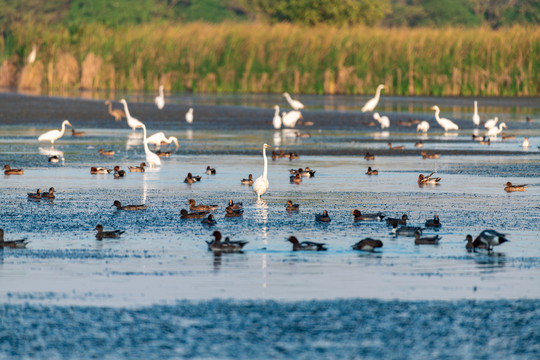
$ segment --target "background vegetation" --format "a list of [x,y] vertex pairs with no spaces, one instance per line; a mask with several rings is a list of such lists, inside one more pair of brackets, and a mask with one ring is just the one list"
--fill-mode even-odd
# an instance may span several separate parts
[[[409,95],[540,95],[540,55],[539,0],[288,0],[137,0],[92,0],[8,0],[0,3],[0,86],[24,88],[39,92],[63,89],[156,89],[161,82],[171,91],[220,92],[280,92],[287,90],[296,93],[371,93],[379,83],[386,83],[388,94]],[[37,62],[28,65],[27,58],[34,43],[38,46]]]

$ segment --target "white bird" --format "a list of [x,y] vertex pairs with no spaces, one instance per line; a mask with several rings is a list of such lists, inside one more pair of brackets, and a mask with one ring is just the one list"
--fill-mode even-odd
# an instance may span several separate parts
[[498,117],[493,117],[495,118],[486,121],[484,125],[485,128],[490,129],[494,127],[497,123],[498,121]]
[[287,113],[283,112],[282,115],[282,122],[283,126],[285,126],[291,128],[295,127],[296,124],[299,119],[303,117],[300,111],[294,110]]
[[28,57],[28,64],[33,64],[35,62],[37,54],[37,47],[34,43],[31,52]]
[[530,147],[530,143],[529,142],[528,137],[525,137],[522,144],[522,147]]
[[177,151],[179,147],[178,139],[176,137],[172,136],[171,135],[168,139],[165,135],[164,132],[159,132],[155,134],[154,134],[146,139],[148,144],[153,144],[151,145],[159,146],[163,143],[170,144],[174,142],[176,146]]
[[189,108],[188,112],[185,115],[185,119],[188,124],[192,124],[194,119],[193,110],[193,108]]
[[159,110],[163,109],[165,102],[163,90],[163,85],[160,85],[159,88],[159,95],[156,97],[155,97],[154,101]]
[[265,192],[266,192],[269,186],[269,184],[267,176],[267,168],[268,162],[267,164],[266,148],[270,148],[270,146],[266,144],[263,145],[263,150],[264,168],[262,176],[258,177],[254,182],[252,186],[253,192],[257,193],[259,199]]
[[486,136],[488,136],[491,138],[496,138],[498,134],[499,134],[502,132],[503,128],[507,128],[506,124],[503,122],[501,123],[500,123],[498,128],[495,126],[489,129],[489,130],[486,134]]
[[282,125],[282,120],[280,115],[279,114],[279,106],[277,105],[274,106],[275,112],[273,119],[273,125],[275,129],[280,129]]
[[385,88],[385,85],[381,84],[377,87],[376,91],[376,95],[372,99],[368,100],[361,110],[362,112],[366,112],[373,111],[377,105],[379,101],[380,95],[380,91]]
[[422,121],[421,123],[417,125],[417,132],[422,131],[423,133],[427,133],[430,127],[429,123],[426,121]]
[[388,128],[389,128],[390,124],[390,121],[388,117],[386,116],[380,116],[379,113],[375,112],[373,115],[373,118],[379,122],[381,126],[381,129]]
[[38,137],[38,141],[50,141],[52,145],[57,140],[63,136],[65,131],[65,125],[72,126],[68,120],[64,120],[62,123],[61,130],[51,130],[43,134]]
[[[143,131],[143,144],[146,156],[146,162],[147,166],[153,167],[157,167],[161,165],[161,161],[158,155],[150,151],[148,147],[148,144],[146,136],[147,134],[146,127],[145,125],[141,123],[138,127],[142,127]],[[128,114],[127,110],[125,114]]]
[[445,118],[441,118],[439,117],[440,111],[439,107],[435,105],[436,106],[431,107],[432,110],[435,110],[435,117],[438,124],[443,128],[444,128],[445,132],[449,130],[458,130],[459,126],[450,120]]
[[478,113],[477,105],[477,101],[474,101],[474,113],[472,119],[473,122],[476,127],[478,127],[480,124],[480,117]]
[[123,105],[124,107],[124,111],[126,115],[126,118],[128,126],[132,128],[132,131],[135,131],[136,128],[141,127],[141,125],[145,125],[142,122],[135,118],[131,116],[128,107],[127,103],[125,99],[121,99],[120,101]]
[[304,108],[304,105],[299,101],[291,98],[291,97],[288,92],[284,92],[283,95],[286,99],[290,106],[295,110],[299,110]]

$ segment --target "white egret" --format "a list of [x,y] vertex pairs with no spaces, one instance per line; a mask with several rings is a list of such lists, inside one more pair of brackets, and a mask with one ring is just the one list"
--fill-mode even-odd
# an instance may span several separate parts
[[279,106],[277,105],[274,106],[275,112],[273,119],[273,125],[275,129],[280,129],[282,124],[282,120],[280,115],[279,114]]
[[35,62],[37,54],[37,48],[36,44],[33,44],[31,52],[28,57],[28,64],[33,64]]
[[372,111],[374,110],[378,103],[380,98],[380,94],[381,90],[385,88],[385,85],[381,84],[377,87],[375,97],[366,102],[366,104],[362,107],[361,111],[363,112],[367,112]]
[[304,108],[304,105],[299,101],[291,98],[290,94],[286,92],[284,92],[283,95],[286,99],[290,106],[295,110],[299,110]]
[[380,114],[376,112],[373,114],[373,118],[378,121],[381,126],[381,129],[388,128],[389,128],[390,124],[390,121],[388,117],[386,116],[380,116]]
[[473,122],[476,127],[478,127],[480,124],[480,117],[478,113],[477,102],[478,101],[474,101],[474,113],[472,119]]
[[154,134],[146,139],[147,143],[152,145],[159,146],[163,143],[170,144],[174,141],[177,150],[179,147],[178,139],[176,137],[172,136],[171,135],[168,139],[165,135],[164,132],[159,132],[155,134]]
[[423,133],[427,133],[430,127],[429,123],[426,121],[422,121],[421,123],[417,125],[417,132],[422,131]]
[[490,119],[485,122],[484,127],[488,129],[490,129],[494,127],[497,123],[499,119],[497,118],[499,117],[495,117],[492,119]]
[[155,96],[154,102],[158,108],[160,110],[164,108],[165,102],[163,90],[163,85],[160,85],[159,88],[159,94],[156,98]]
[[159,156],[149,150],[147,141],[146,137],[147,133],[145,124],[140,123],[142,124],[137,127],[142,127],[143,131],[143,143],[144,149],[146,156],[146,162],[147,166],[153,167],[157,167],[161,165],[161,162]]
[[459,126],[450,120],[445,118],[441,118],[439,117],[440,111],[439,107],[435,105],[436,106],[431,107],[432,110],[435,110],[435,117],[438,124],[443,128],[444,128],[445,132],[449,130],[458,130]]
[[491,138],[496,138],[498,134],[500,134],[503,130],[503,128],[507,128],[506,124],[503,122],[501,123],[500,123],[498,128],[495,126],[489,129],[489,130],[486,134],[486,136],[488,136]]
[[294,110],[287,113],[283,112],[282,115],[282,122],[283,126],[289,127],[291,128],[295,127],[296,124],[299,119],[303,117],[300,111]]
[[259,199],[260,199],[262,195],[266,192],[269,186],[269,182],[267,176],[267,167],[268,165],[266,153],[266,149],[271,147],[267,144],[263,144],[263,150],[264,168],[262,176],[258,177],[253,183],[252,188],[253,188],[253,192],[257,193]]
[[50,141],[52,145],[57,140],[63,136],[65,131],[65,126],[72,126],[68,120],[63,120],[61,130],[52,130],[47,132],[43,134],[38,137],[38,141]]
[[189,108],[188,112],[185,115],[185,119],[188,124],[192,124],[194,119],[193,110],[193,108]]
[[145,125],[142,122],[135,118],[131,116],[128,107],[127,103],[125,99],[121,99],[120,102],[123,104],[128,126],[132,128],[132,131],[135,131],[136,128],[141,127],[141,125]]
[[522,143],[522,147],[526,148],[529,147],[530,147],[530,143],[528,139],[528,137],[525,137]]

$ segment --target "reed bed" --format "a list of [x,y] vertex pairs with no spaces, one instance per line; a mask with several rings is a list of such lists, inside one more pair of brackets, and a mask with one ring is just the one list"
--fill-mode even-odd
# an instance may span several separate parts
[[[386,94],[404,95],[489,96],[540,96],[540,27],[517,27],[495,30],[486,28],[408,29],[367,28],[363,26],[339,28],[328,26],[307,27],[289,24],[235,23],[212,24],[200,23],[176,24],[154,23],[116,29],[94,24],[69,29],[23,26],[12,26],[10,41],[0,39],[1,73],[4,82],[52,90],[83,88],[90,89],[155,90],[161,82],[168,91],[208,93],[276,93],[283,92],[324,94],[371,94],[379,83],[387,84]],[[29,76],[25,61],[33,43],[38,45],[38,65]],[[8,77],[16,69],[15,80]]]

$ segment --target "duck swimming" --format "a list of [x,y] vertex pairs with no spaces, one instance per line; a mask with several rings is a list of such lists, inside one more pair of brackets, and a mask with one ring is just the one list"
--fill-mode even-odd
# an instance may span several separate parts
[[300,175],[304,177],[311,177],[315,176],[315,174],[316,170],[312,170],[308,167],[307,166],[304,170],[300,169],[299,170]]
[[41,199],[41,190],[39,189],[37,189],[36,193],[27,193],[27,195],[29,200],[37,200]]
[[10,240],[8,241],[4,240],[4,230],[0,228],[0,248],[5,248],[3,247],[12,248],[25,248],[26,246],[29,242],[26,238],[15,240]]
[[115,166],[114,169],[114,174],[113,174],[115,179],[118,179],[126,176],[126,175],[125,171],[120,169],[120,166]]
[[98,153],[101,155],[106,156],[112,156],[116,153],[112,150],[107,150],[107,151],[103,149],[99,149]]
[[247,179],[243,179],[241,180],[241,184],[246,185],[252,185],[253,183],[253,178],[252,174],[249,174],[248,178]]
[[185,209],[183,209],[180,211],[181,219],[197,219],[204,218],[207,214],[208,213],[203,211],[201,212],[197,211],[195,212],[187,213],[189,212]]
[[208,175],[215,175],[216,173],[216,172],[215,168],[211,168],[210,166],[207,166],[206,173]]
[[58,163],[59,161],[59,157],[56,155],[52,155],[54,156],[50,156],[48,159],[48,162],[53,163]]
[[20,175],[24,174],[24,170],[22,169],[13,169],[9,166],[11,165],[6,164],[3,168],[5,176],[6,175]]
[[121,237],[119,236],[125,232],[125,231],[118,230],[108,231],[103,231],[103,227],[101,224],[97,224],[95,229],[97,232],[96,237],[98,240],[102,240],[104,238],[116,238]]
[[414,232],[415,240],[415,245],[436,245],[438,244],[441,237],[438,235],[430,237],[421,237],[421,232],[417,230],[417,231]]
[[433,219],[430,219],[426,220],[425,225],[427,227],[432,227],[436,228],[441,227],[441,225],[440,220],[438,215],[435,215]]
[[206,217],[208,218],[204,218],[201,223],[204,224],[211,225],[215,225],[217,223],[212,214],[210,214]]
[[208,245],[208,249],[215,252],[234,253],[241,253],[244,246],[249,242],[245,241],[231,241],[227,236],[223,242],[221,241],[222,235],[219,231],[213,231],[214,241],[205,241]]
[[330,222],[331,220],[331,219],[328,214],[327,210],[324,210],[322,214],[319,214],[315,215],[315,217],[316,221],[321,222]]
[[242,217],[243,215],[243,210],[241,209],[234,209],[229,206],[227,206],[225,210],[226,210],[225,217]]
[[364,157],[365,160],[374,160],[375,158],[374,154],[369,154],[371,153],[367,152]]
[[113,171],[110,169],[105,168],[101,167],[91,167],[90,172],[92,174],[107,174],[111,172]]
[[290,176],[290,183],[300,184],[302,181],[301,175],[298,173],[295,175]]
[[41,193],[41,198],[43,198],[54,199],[55,197],[54,191],[55,191],[54,187],[50,187],[48,192]]
[[386,221],[387,225],[395,226],[400,225],[406,225],[408,218],[409,217],[405,214],[403,214],[401,218],[402,219],[394,218],[387,218]]
[[471,234],[467,235],[465,241],[467,241],[466,248],[468,252],[475,251],[477,250],[475,249],[487,249],[487,246],[479,241],[475,244],[473,241],[473,238]]
[[189,199],[188,202],[191,211],[205,211],[207,212],[216,210],[218,207],[218,205],[196,205],[196,201],[193,199]]
[[357,209],[353,209],[352,213],[354,217],[354,221],[381,221],[384,217],[386,215],[380,214],[382,213],[370,214],[363,214]]
[[130,172],[145,172],[146,163],[144,162],[143,162],[139,165],[141,166],[129,166],[128,168]]
[[518,185],[514,185],[510,182],[507,182],[504,189],[507,192],[511,192],[520,191],[522,192],[526,190],[527,184]]
[[440,182],[441,178],[439,177],[432,177],[432,175],[436,172],[432,172],[432,173],[426,176],[425,176],[422,174],[419,175],[418,180],[418,184],[420,185],[433,184],[437,184]]
[[396,226],[393,227],[392,232],[393,233],[397,236],[415,236],[416,231],[417,232],[421,235],[424,229],[420,227],[410,226],[403,226],[398,228],[397,224]]
[[373,252],[376,248],[380,248],[384,246],[383,245],[382,241],[373,239],[371,238],[366,238],[362,240],[361,240],[351,247],[355,250],[368,251]]
[[479,235],[474,241],[473,244],[474,248],[478,248],[482,244],[486,246],[488,251],[489,252],[493,250],[493,247],[509,241],[506,237],[506,235],[498,232],[494,230],[483,230]]
[[243,208],[243,203],[234,203],[232,199],[231,200],[230,198],[228,207],[229,207],[233,210],[239,210]]
[[291,236],[286,240],[293,244],[293,246],[292,250],[295,251],[327,251],[326,244],[322,243],[311,242],[309,241],[299,242],[297,238],[295,236]]
[[429,154],[425,152],[427,151],[422,151],[421,154],[423,159],[438,159],[440,158],[440,154],[435,154],[437,153]]
[[86,135],[87,134],[83,131],[77,131],[74,129],[72,129],[71,132],[72,132],[72,136],[75,137],[81,137]]
[[374,170],[370,167],[368,167],[368,169],[366,173],[368,175],[378,175],[378,170]]
[[188,173],[186,179],[185,177],[184,183],[191,183],[189,184],[195,183],[201,180],[201,177],[199,176],[194,176],[190,173]]
[[392,142],[388,142],[388,144],[387,144],[390,150],[404,150],[405,148],[405,146],[404,145],[398,146],[394,146],[390,143]]
[[298,211],[300,205],[298,204],[292,204],[294,203],[290,200],[287,201],[286,210],[289,211]]
[[147,206],[143,204],[144,205],[128,205],[122,206],[120,201],[116,200],[115,199],[113,206],[116,206],[117,210],[135,211],[136,210],[143,210],[147,208]]

